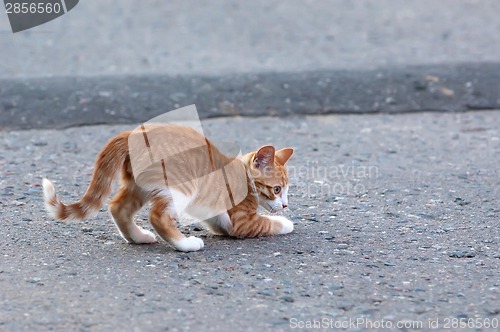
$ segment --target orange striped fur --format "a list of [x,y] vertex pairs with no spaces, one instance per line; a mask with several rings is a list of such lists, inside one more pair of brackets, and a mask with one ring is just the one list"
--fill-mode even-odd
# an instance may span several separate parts
[[[123,238],[130,243],[154,243],[157,237],[151,232],[143,229],[135,224],[133,217],[147,202],[151,202],[150,222],[158,235],[179,251],[195,251],[203,248],[203,241],[195,237],[185,237],[176,226],[178,215],[183,212],[199,211],[199,206],[208,211],[216,203],[215,184],[211,180],[199,181],[175,181],[164,171],[170,164],[162,160],[153,164],[135,178],[132,169],[131,156],[129,150],[129,138],[134,133],[129,131],[120,134],[111,139],[98,155],[90,184],[82,198],[77,202],[67,205],[61,202],[56,194],[53,184],[47,179],[43,179],[44,199],[47,210],[56,219],[64,221],[69,220],[81,220],[93,216],[109,197],[112,185],[117,175],[121,173],[121,184],[117,194],[109,203],[109,209],[113,220]],[[267,216],[259,214],[257,210],[259,205],[272,212],[279,211],[287,207],[288,178],[285,165],[293,153],[293,149],[287,148],[276,151],[273,146],[265,146],[240,158],[247,173],[241,185],[249,190],[242,201],[214,217],[204,218],[197,212],[193,212],[195,216],[204,220],[210,230],[217,234],[223,234],[238,237],[254,237],[290,233],[293,229],[292,222],[281,216]],[[169,144],[170,139],[175,144],[179,144],[179,139],[189,145],[206,147],[186,155],[177,157],[186,159],[176,160],[183,166],[178,168],[185,172],[198,173],[202,171],[206,173],[223,167],[233,160],[220,152],[211,142],[196,131],[188,127],[174,126],[150,126],[143,128],[149,136],[162,135],[161,144]],[[174,194],[185,199],[185,206],[174,205]],[[232,203],[234,198],[227,180],[226,184]]]

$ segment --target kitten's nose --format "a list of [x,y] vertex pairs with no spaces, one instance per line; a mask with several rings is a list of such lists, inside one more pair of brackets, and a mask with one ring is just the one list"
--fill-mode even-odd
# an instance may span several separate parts
[[286,204],[282,204],[283,209],[287,208],[288,205]]

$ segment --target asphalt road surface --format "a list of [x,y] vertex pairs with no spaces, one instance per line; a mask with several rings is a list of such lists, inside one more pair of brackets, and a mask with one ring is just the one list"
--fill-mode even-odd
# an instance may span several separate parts
[[496,0],[424,0],[409,2],[394,0],[330,0],[320,1],[298,0],[276,1],[259,0],[240,2],[225,0],[199,2],[150,0],[146,1],[126,0],[84,0],[68,13],[51,22],[23,32],[12,34],[6,15],[0,12],[0,46],[1,50],[0,78],[144,74],[195,75],[213,75],[264,72],[296,72],[331,69],[375,69],[381,67],[469,63],[500,62],[500,2]]
[[[5,14],[0,14],[0,331],[183,331],[188,330],[219,331],[310,330],[319,326],[355,330],[455,330],[466,321],[468,330],[494,330],[500,318],[500,179],[500,117],[498,91],[500,56],[499,0],[428,0],[409,3],[394,0],[268,1],[235,2],[228,0],[195,4],[180,0],[147,2],[86,0],[58,19],[28,31],[12,34]],[[290,165],[291,182],[289,217],[295,222],[295,232],[285,236],[240,240],[211,235],[199,225],[184,222],[184,233],[204,238],[205,249],[194,253],[178,253],[163,242],[140,246],[126,244],[117,234],[105,209],[94,218],[80,224],[53,222],[44,211],[40,183],[44,176],[54,181],[64,202],[76,201],[86,189],[97,152],[112,135],[165,112],[194,102],[198,106],[206,131],[220,141],[237,141],[245,152],[269,143],[297,148]],[[144,227],[150,228],[145,210],[137,217]],[[359,113],[355,115],[317,115],[328,113]],[[437,112],[412,114],[421,110]]]
[[[86,189],[96,154],[104,143],[117,132],[134,126],[92,126],[56,130],[50,129],[0,132],[0,327],[1,331],[119,331],[252,331],[304,329],[316,322],[362,331],[370,327],[398,327],[402,330],[428,330],[437,324],[441,330],[461,320],[470,322],[472,328],[495,324],[500,318],[499,219],[500,117],[498,111],[447,114],[431,113],[396,115],[342,115],[278,118],[228,118],[204,120],[205,129],[215,138],[238,141],[245,152],[268,143],[297,148],[291,162],[290,210],[286,213],[295,223],[295,232],[284,236],[243,240],[214,236],[196,225],[183,226],[184,233],[204,238],[205,247],[201,252],[187,253],[176,252],[163,242],[150,245],[130,245],[121,240],[104,209],[94,218],[83,223],[66,224],[53,221],[44,210],[40,185],[43,176],[53,180],[64,202],[75,201]],[[145,211],[138,216],[141,224],[150,229]]]

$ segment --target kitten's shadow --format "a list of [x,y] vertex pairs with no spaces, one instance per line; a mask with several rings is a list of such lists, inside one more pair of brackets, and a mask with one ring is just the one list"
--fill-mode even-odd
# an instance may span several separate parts
[[[232,243],[244,240],[244,238],[233,237],[226,235],[216,235],[206,232],[190,232],[184,234],[187,236],[195,236],[200,238],[204,241],[205,247],[199,251],[189,252],[185,252],[179,251],[175,249],[162,239],[158,239],[158,241],[154,243],[150,244],[136,244],[124,243],[123,245],[128,247],[128,249],[138,252],[141,252],[147,254],[173,254],[171,253],[180,254],[193,254],[205,252],[212,251],[212,245],[214,245],[214,248],[221,245],[221,243],[228,242]],[[250,238],[245,240],[251,240]]]

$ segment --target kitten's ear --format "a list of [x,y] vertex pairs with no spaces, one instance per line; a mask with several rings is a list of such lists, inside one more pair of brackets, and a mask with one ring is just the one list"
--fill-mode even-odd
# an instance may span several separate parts
[[290,158],[292,155],[294,151],[293,148],[284,148],[275,152],[275,157],[278,162],[279,163],[284,166]]
[[272,146],[263,146],[256,152],[254,157],[253,159],[253,163],[254,167],[261,169],[274,165],[275,148]]

